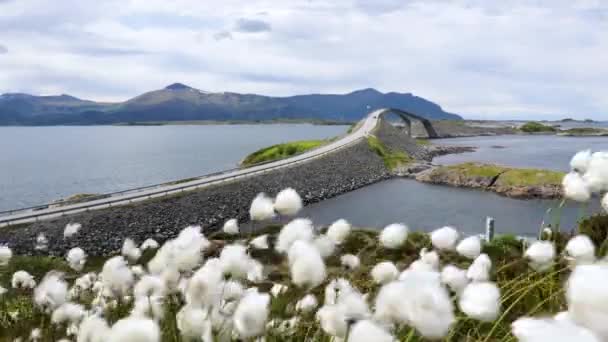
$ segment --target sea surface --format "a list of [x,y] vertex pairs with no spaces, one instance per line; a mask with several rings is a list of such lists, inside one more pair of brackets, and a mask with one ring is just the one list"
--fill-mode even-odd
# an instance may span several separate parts
[[43,127],[0,127],[0,211],[43,204],[78,193],[107,193],[198,176],[235,167],[248,154],[266,146],[294,140],[329,138],[346,133],[348,126],[330,126],[303,124],[275,124],[271,125],[189,125],[145,126],[65,126]]
[[562,171],[569,171],[569,161],[576,152],[587,149],[595,151],[608,151],[608,137],[569,137],[549,135],[504,135],[500,136],[474,137],[442,139],[433,141],[439,144],[467,146],[471,146],[479,148],[474,152],[448,155],[435,158],[433,162],[439,164],[454,164],[472,161],[480,162],[495,163],[507,166],[541,168]]
[[398,178],[380,182],[303,208],[302,215],[310,218],[317,224],[329,224],[340,218],[345,218],[355,226],[379,229],[391,223],[404,223],[415,231],[429,231],[447,225],[454,226],[461,232],[468,235],[484,233],[486,217],[495,218],[496,233],[501,234],[509,233],[525,236],[536,236],[542,224],[559,224],[563,230],[571,231],[579,219],[600,210],[599,199],[595,199],[585,207],[572,203],[567,203],[563,208],[559,209],[560,200],[526,200],[506,198],[493,193],[473,189],[457,188],[421,183],[414,180]]

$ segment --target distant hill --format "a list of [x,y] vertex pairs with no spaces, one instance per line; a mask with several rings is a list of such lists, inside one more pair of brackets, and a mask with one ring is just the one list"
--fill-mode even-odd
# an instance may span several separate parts
[[374,89],[365,89],[342,95],[319,94],[284,97],[273,97],[251,94],[242,94],[227,92],[218,93],[201,91],[179,83],[175,83],[163,89],[148,92],[121,103],[100,103],[76,98],[68,95],[52,96],[37,96],[25,94],[0,94],[0,125],[80,125],[157,121],[211,120],[222,121],[236,120],[241,121],[260,121],[276,119],[306,119],[336,121],[356,121],[374,109],[386,107],[399,108],[430,119],[446,119],[461,120],[460,116],[443,111],[440,106],[423,98],[412,95],[392,92],[382,93]]

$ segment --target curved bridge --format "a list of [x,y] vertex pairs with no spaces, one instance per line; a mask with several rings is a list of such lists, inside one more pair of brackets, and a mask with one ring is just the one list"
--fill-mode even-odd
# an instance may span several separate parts
[[372,112],[359,122],[352,132],[328,144],[307,152],[288,158],[276,161],[255,165],[244,169],[238,168],[202,176],[187,182],[176,184],[169,183],[156,185],[97,196],[85,202],[63,205],[49,204],[4,212],[0,212],[0,227],[52,219],[60,217],[92,210],[109,208],[115,206],[125,205],[154,198],[162,197],[232,181],[238,179],[250,177],[283,168],[289,167],[315,159],[353,145],[370,135],[376,127],[380,118],[387,113],[394,113],[400,116],[408,125],[408,132],[411,136],[412,125],[421,124],[426,131],[429,137],[438,137],[429,120],[407,112],[396,109],[379,109]]
[[[435,138],[440,137],[429,120],[420,116],[398,109],[393,108],[389,108],[384,110],[384,111],[381,115],[392,113],[398,116],[405,122],[408,136],[412,137]],[[412,133],[412,128],[414,127],[415,133],[413,137]]]

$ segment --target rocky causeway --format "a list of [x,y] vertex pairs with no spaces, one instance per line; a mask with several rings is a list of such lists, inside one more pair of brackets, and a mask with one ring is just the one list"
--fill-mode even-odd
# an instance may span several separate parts
[[[90,255],[96,256],[113,254],[119,251],[125,238],[130,238],[139,244],[149,237],[161,242],[176,236],[180,230],[189,225],[199,225],[207,232],[217,230],[230,218],[237,218],[244,227],[248,227],[248,212],[251,201],[260,191],[272,196],[287,187],[292,187],[301,195],[305,204],[319,202],[392,177],[410,177],[424,182],[481,188],[494,191],[511,197],[526,198],[532,197],[551,198],[559,194],[559,188],[500,186],[500,182],[489,183],[488,179],[477,179],[451,178],[436,172],[440,167],[431,163],[433,157],[446,154],[474,151],[472,147],[432,145],[423,145],[408,137],[388,123],[382,121],[373,134],[390,150],[407,153],[415,161],[391,170],[387,169],[382,158],[371,149],[368,142],[364,140],[331,154],[287,168],[272,171],[255,177],[237,180],[179,194],[106,209],[102,209],[34,223],[10,226],[0,229],[0,244],[8,244],[16,254],[48,254],[62,256],[72,247],[81,247]],[[63,232],[66,225],[74,222],[82,224],[80,232],[69,239],[64,239]],[[48,250],[38,252],[35,248],[36,237],[42,232],[48,240]]]

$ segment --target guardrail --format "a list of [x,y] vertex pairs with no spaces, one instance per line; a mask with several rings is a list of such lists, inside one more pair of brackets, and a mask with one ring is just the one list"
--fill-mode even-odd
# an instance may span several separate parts
[[[2,211],[0,211],[0,224],[2,221],[1,217],[12,215],[22,212],[44,210],[56,206],[59,208],[60,206],[75,205],[79,203],[84,203],[107,198],[114,197],[132,192],[139,192],[165,186],[175,185],[181,182],[180,180],[179,180],[127,189],[119,191],[96,195],[88,196],[80,201],[61,201],[28,207]],[[198,176],[190,177],[188,183],[198,180],[246,169],[237,167]],[[247,166],[247,168],[256,167],[275,162],[278,160],[270,160],[272,161],[261,162]],[[308,151],[295,155],[291,157],[295,157]]]
[[[179,193],[188,190],[194,190],[199,188],[252,176],[256,174],[262,174],[273,170],[295,165],[317,158],[321,157],[359,142],[364,137],[360,137],[349,142],[318,154],[314,154],[310,156],[285,164],[273,166],[247,172],[246,169],[236,168],[213,173],[203,176],[198,177],[199,179],[193,180],[182,184],[170,185],[172,183],[167,183],[121,191],[98,196],[94,199],[92,198],[81,204],[70,204],[68,208],[57,207],[51,212],[35,213],[36,210],[45,210],[55,204],[47,204],[47,205],[2,212],[3,213],[16,213],[30,210],[35,212],[29,215],[24,215],[14,218],[2,218],[0,215],[0,227],[52,218],[56,217],[60,217],[81,212],[88,211],[93,208],[109,208],[113,205],[122,205],[166,195]],[[124,195],[130,192],[139,192],[167,185],[168,189],[143,194],[139,193],[135,193],[131,196],[123,197],[112,200],[111,198],[120,195]],[[212,177],[237,171],[239,170],[246,171],[238,175],[213,180],[205,179]],[[247,168],[252,168],[276,162],[276,160],[257,164]],[[92,203],[107,198],[111,199],[98,203]]]

